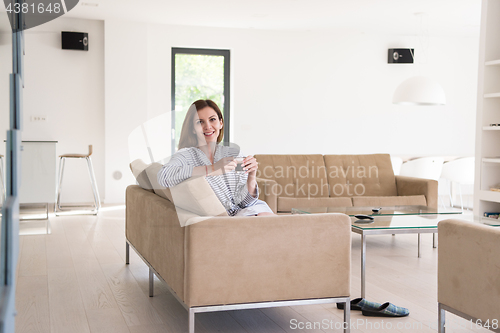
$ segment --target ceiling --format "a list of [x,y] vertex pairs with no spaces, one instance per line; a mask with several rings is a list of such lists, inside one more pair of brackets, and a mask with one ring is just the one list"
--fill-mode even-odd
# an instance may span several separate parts
[[302,31],[333,30],[371,33],[385,33],[407,35],[421,34],[423,30],[431,35],[468,35],[475,36],[479,35],[481,0],[249,0],[181,0],[80,0],[79,4],[66,16],[91,19],[108,19],[112,18],[154,23],[178,25],[251,29]]

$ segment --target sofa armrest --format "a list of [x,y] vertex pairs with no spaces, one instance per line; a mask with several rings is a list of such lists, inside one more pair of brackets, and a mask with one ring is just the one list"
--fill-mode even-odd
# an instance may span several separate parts
[[131,244],[141,255],[161,276],[180,298],[184,300],[184,240],[185,228],[181,227],[178,218],[174,205],[168,200],[163,198],[136,185],[127,186],[126,193],[126,223],[125,228],[126,238]]
[[262,178],[257,178],[257,183],[259,187],[259,199],[264,201],[268,204],[272,211],[276,214],[277,212],[277,195],[278,187],[277,189],[278,184],[276,181]]
[[437,208],[438,204],[438,182],[435,180],[418,178],[402,176],[395,176],[396,180],[397,192],[398,196],[425,195],[428,207]]
[[305,214],[303,215],[251,217],[218,217],[186,227],[185,254],[185,301],[188,306],[199,306],[256,302],[350,296],[351,230],[351,222],[349,217],[343,214]]
[[438,302],[485,322],[489,319],[489,323],[495,319],[499,320],[500,298],[500,228],[453,219],[440,221],[438,225],[439,246],[438,251]]

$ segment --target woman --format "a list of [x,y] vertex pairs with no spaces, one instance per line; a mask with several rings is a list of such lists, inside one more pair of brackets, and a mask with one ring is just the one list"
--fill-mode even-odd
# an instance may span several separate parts
[[237,164],[234,158],[239,156],[239,148],[219,145],[223,137],[223,118],[220,110],[216,103],[210,100],[197,100],[190,106],[183,124],[179,144],[179,151],[174,154],[169,162],[162,167],[158,174],[158,183],[166,187],[172,187],[192,177],[205,177],[217,196],[224,206],[230,216],[274,215],[272,211],[264,201],[258,200],[258,188],[256,180],[256,172],[259,165],[253,156],[244,157],[242,164],[244,172],[235,172]]

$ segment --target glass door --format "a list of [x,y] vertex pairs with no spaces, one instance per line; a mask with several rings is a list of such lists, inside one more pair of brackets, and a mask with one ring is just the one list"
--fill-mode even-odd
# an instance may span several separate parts
[[229,142],[229,101],[229,76],[230,54],[230,50],[199,49],[183,48],[172,48],[172,89],[171,93],[172,109],[172,155],[177,149],[183,122],[190,105],[195,101],[199,99],[209,99],[217,103],[223,114],[225,126],[224,127],[224,143]]

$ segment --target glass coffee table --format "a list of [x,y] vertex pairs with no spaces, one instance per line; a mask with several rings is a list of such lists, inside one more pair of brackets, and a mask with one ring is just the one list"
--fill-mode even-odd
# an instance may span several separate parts
[[[292,208],[292,214],[338,213],[342,213],[350,216],[352,225],[350,230],[361,235],[361,298],[365,297],[366,240],[366,236],[370,235],[393,234],[409,234],[414,233],[418,234],[418,257],[420,257],[420,233],[433,233],[433,247],[435,247],[435,235],[437,232],[437,225],[439,221],[455,217],[461,218],[462,211],[454,208],[432,208],[425,206],[394,206],[392,207],[377,207],[381,209],[377,212],[372,211],[375,207],[328,207],[304,208]],[[369,215],[375,218],[372,220],[360,220],[353,216],[359,214]],[[467,219],[473,218],[469,215]]]

